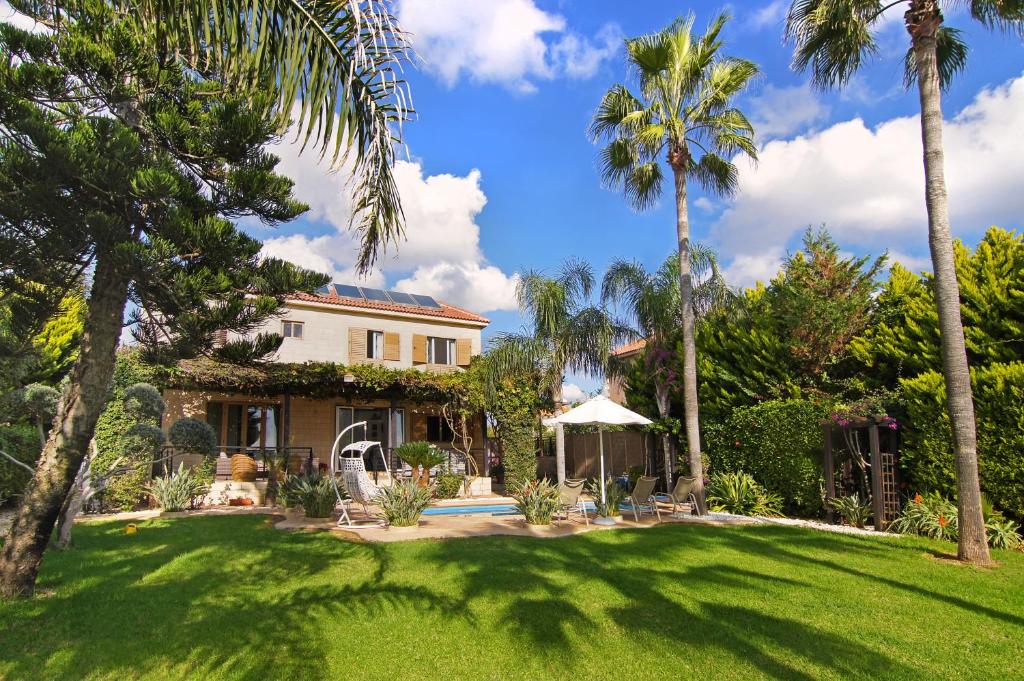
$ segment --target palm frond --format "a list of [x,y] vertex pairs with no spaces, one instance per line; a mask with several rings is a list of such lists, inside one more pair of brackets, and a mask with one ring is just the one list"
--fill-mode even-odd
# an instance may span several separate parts
[[663,172],[659,163],[654,161],[634,166],[629,174],[625,179],[623,186],[624,193],[628,201],[639,211],[647,210],[655,205],[661,194],[662,188]]
[[[351,224],[361,235],[362,245],[357,267],[366,271],[381,250],[401,237],[404,219],[400,199],[392,174],[396,146],[402,143],[402,124],[412,116],[412,101],[401,71],[412,56],[408,38],[382,0],[106,0],[116,16],[132,16],[131,25],[140,27],[138,39],[152,44],[154,51],[181,61],[188,68],[207,75],[240,92],[252,91],[258,83],[273,83],[276,97],[275,114],[282,135],[289,127],[291,111],[298,110],[294,128],[303,147],[312,145],[335,166],[351,172],[352,213]],[[95,12],[92,0],[14,0],[17,7],[34,17],[53,17]]]
[[566,287],[557,279],[535,270],[528,270],[521,275],[516,287],[516,296],[521,313],[534,321],[533,337],[549,339],[556,335],[571,312],[571,299]]
[[734,164],[718,155],[711,153],[705,153],[691,168],[691,175],[702,188],[719,196],[730,197],[734,195],[738,187],[738,170]]
[[1024,35],[1024,0],[949,0],[947,3],[949,7],[963,7],[969,10],[971,17],[989,28],[1019,35]]
[[811,70],[813,84],[822,89],[845,85],[867,59],[879,50],[871,28],[880,17],[885,6],[880,0],[793,0],[787,16],[785,37],[795,43],[793,66],[796,71]]
[[639,161],[639,148],[632,138],[617,138],[602,148],[599,154],[602,181],[610,188],[618,189],[623,187]]
[[[623,131],[622,127],[628,128],[631,123],[638,118],[637,114],[644,111],[644,105],[624,85],[618,84],[608,90],[603,97],[594,116],[589,130],[591,138],[595,141],[604,138],[612,139],[621,135]],[[627,125],[623,126],[624,121]]]
[[[943,90],[947,90],[956,74],[960,73],[965,69],[968,55],[968,47],[962,38],[962,32],[955,28],[940,26],[936,35],[936,54],[940,85]],[[918,77],[918,67],[915,53],[912,46],[907,52],[904,59],[904,84],[908,89],[916,84]]]

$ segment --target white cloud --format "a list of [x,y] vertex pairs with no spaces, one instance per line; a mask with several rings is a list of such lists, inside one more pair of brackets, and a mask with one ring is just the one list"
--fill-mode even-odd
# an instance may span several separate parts
[[472,170],[464,176],[445,174],[425,176],[420,163],[403,161],[396,162],[394,174],[401,196],[406,219],[405,239],[379,259],[376,269],[358,279],[354,267],[358,246],[357,238],[347,229],[350,211],[345,172],[331,173],[318,162],[318,155],[308,150],[300,156],[296,144],[284,141],[273,150],[281,157],[279,171],[295,180],[295,197],[311,206],[306,218],[326,223],[331,231],[318,237],[300,234],[266,239],[263,252],[327,274],[337,281],[380,287],[396,280],[398,289],[435,296],[443,301],[479,312],[516,309],[514,294],[516,274],[508,275],[488,263],[480,247],[480,229],[475,220],[488,201],[480,185],[479,170]]
[[35,33],[50,33],[50,29],[34,20],[30,17],[17,11],[5,0],[0,0],[0,21],[10,24],[19,29]]
[[584,401],[589,398],[589,395],[578,385],[574,383],[563,383],[562,388],[562,398],[564,403],[572,404]]
[[768,84],[759,95],[750,98],[751,119],[756,133],[759,138],[777,137],[791,135],[828,118],[830,109],[812,90],[809,84],[788,87],[776,87]]
[[774,0],[768,4],[760,7],[747,16],[746,23],[749,27],[755,30],[759,30],[773,27],[777,27],[781,32],[789,5],[788,0]]
[[[772,249],[780,249],[807,226],[824,223],[841,242],[911,251],[925,242],[926,229],[920,124],[917,116],[890,119],[871,129],[860,119],[838,123],[819,132],[787,140],[774,140],[763,147],[757,167],[740,160],[739,192],[713,227],[713,236],[723,254],[750,258],[734,261],[736,271],[748,271]],[[955,233],[977,232],[991,224],[1018,225],[1024,206],[1019,180],[1024,171],[1024,76],[994,88],[980,91],[970,105],[944,124],[945,162],[951,221]]]
[[693,205],[704,212],[713,212],[717,209],[717,205],[713,201],[706,197],[700,196],[693,201]]
[[915,256],[890,249],[888,261],[890,265],[897,262],[910,271],[916,273],[925,271],[930,272],[932,269],[932,264],[930,256]]
[[730,287],[743,288],[752,286],[759,281],[766,283],[777,274],[782,264],[782,248],[774,248],[760,254],[737,254],[727,267],[723,268],[723,276]]
[[606,25],[591,39],[568,30],[565,17],[543,11],[531,0],[492,0],[469,2],[462,0],[400,0],[397,13],[403,28],[411,33],[411,43],[428,68],[450,87],[455,85],[464,73],[475,82],[500,84],[523,93],[536,91],[534,80],[547,80],[564,75],[571,78],[589,78],[595,74],[603,62],[612,57],[621,43],[622,31],[615,25]]

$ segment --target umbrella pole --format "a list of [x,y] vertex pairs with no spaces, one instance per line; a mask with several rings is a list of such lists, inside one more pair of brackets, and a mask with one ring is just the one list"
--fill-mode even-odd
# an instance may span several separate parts
[[[603,447],[603,426],[599,425],[599,447],[600,469],[600,482],[602,506],[606,506],[607,502],[606,498],[604,458]],[[597,525],[615,525],[617,521],[612,517],[603,517],[599,516],[593,522]]]

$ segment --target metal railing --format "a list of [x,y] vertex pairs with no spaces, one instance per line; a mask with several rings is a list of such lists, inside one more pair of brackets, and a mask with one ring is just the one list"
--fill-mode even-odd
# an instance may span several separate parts
[[[255,460],[257,478],[266,478],[269,466],[289,471],[306,473],[318,471],[319,463],[312,447],[299,446],[283,447],[264,447],[254,448],[238,446],[217,447],[217,453],[212,457],[216,462],[214,474],[216,480],[231,479],[231,457],[237,454],[248,455]],[[174,446],[168,445],[163,447],[154,468],[154,475],[165,475],[173,471],[182,461],[188,466],[198,466],[205,457],[191,452],[177,450]]]

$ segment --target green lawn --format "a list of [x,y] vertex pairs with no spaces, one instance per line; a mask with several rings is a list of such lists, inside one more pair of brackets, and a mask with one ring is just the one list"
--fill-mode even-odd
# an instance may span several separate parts
[[77,528],[76,549],[48,554],[39,584],[42,595],[30,601],[0,605],[0,678],[394,679],[431,678],[540,679],[657,679],[758,677],[816,678],[1022,678],[1024,673],[1024,555],[996,552],[1004,566],[993,571],[965,568],[935,558],[953,546],[916,539],[892,541],[841,536],[781,527],[707,527],[668,525],[648,530],[623,530],[552,540],[503,537],[380,545],[349,543],[325,534],[288,534],[271,529],[263,516],[159,519],[141,523],[137,536],[126,536],[121,522],[93,523]]

